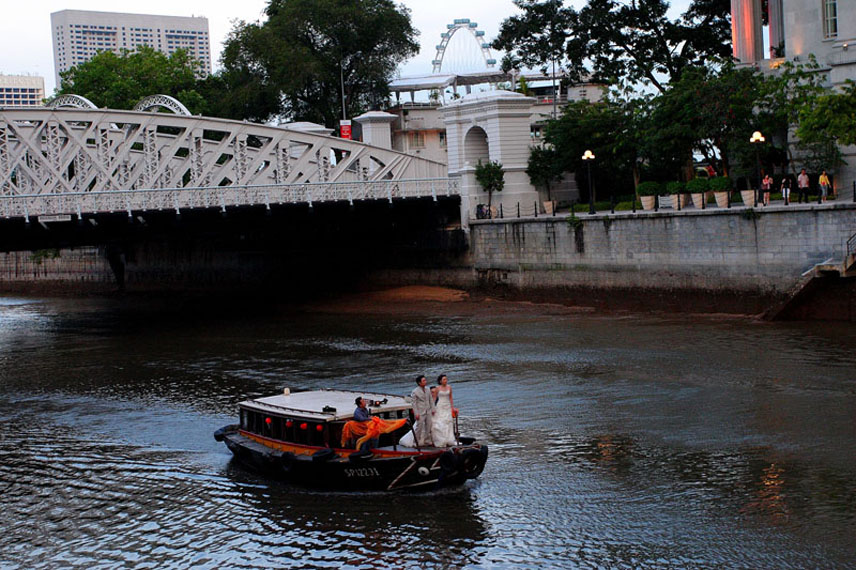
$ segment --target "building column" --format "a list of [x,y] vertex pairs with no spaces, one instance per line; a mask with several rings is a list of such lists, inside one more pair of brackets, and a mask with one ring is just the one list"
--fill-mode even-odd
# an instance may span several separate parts
[[741,63],[751,63],[763,59],[763,50],[761,0],[731,0],[733,56]]
[[768,0],[768,15],[769,29],[770,51],[770,58],[773,59],[777,57],[784,57],[784,45],[785,41],[784,30],[783,5],[782,0]]

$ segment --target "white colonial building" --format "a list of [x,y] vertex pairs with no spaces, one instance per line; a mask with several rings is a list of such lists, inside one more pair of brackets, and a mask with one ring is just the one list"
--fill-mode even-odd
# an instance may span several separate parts
[[[821,66],[820,72],[825,74],[830,88],[840,87],[847,79],[856,81],[856,0],[768,0],[768,22],[766,43],[762,21],[762,0],[731,0],[733,53],[740,62],[755,65],[762,69],[776,68],[783,60],[806,62],[812,54]],[[856,147],[846,147],[842,149],[846,163],[837,170],[834,177],[834,185],[838,191],[851,188],[856,176]]]

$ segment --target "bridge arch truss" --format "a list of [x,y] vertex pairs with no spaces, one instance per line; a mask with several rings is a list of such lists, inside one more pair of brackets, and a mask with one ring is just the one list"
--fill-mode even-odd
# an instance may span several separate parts
[[82,108],[37,108],[0,111],[0,217],[27,217],[39,215],[75,214],[79,217],[87,213],[175,208],[220,207],[282,203],[399,198],[458,194],[456,182],[447,177],[447,165],[362,143],[311,133],[237,121],[176,114]]

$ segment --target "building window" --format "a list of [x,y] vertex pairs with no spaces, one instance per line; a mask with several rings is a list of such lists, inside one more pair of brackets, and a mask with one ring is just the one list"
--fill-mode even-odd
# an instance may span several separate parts
[[420,149],[425,147],[425,140],[424,133],[418,131],[409,133],[409,147],[412,148]]
[[837,0],[822,0],[823,4],[823,13],[824,35],[824,39],[830,39],[838,37],[837,12]]
[[440,147],[442,148],[446,148],[447,146],[447,135],[446,131],[440,131],[439,134]]

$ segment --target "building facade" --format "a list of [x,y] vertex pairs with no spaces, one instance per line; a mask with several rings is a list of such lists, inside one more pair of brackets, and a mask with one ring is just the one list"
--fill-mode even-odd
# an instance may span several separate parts
[[182,17],[68,10],[51,13],[51,20],[55,68],[57,85],[60,85],[60,73],[88,61],[98,52],[108,50],[118,53],[123,49],[132,51],[142,44],[170,56],[178,49],[184,49],[199,62],[198,75],[205,76],[211,73],[211,57],[208,21],[206,17]]
[[[733,55],[741,63],[754,65],[763,71],[774,69],[784,60],[807,62],[810,56],[814,56],[831,90],[839,87],[849,80],[856,80],[856,0],[767,0],[767,42],[765,42],[761,0],[731,0]],[[833,184],[838,192],[850,189],[856,180],[856,147],[841,147],[845,164],[838,167],[833,176]]]
[[41,106],[45,97],[45,93],[44,78],[37,76],[5,75],[0,74],[0,107],[13,108],[35,106]]

